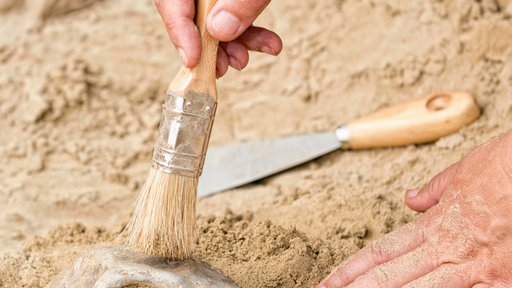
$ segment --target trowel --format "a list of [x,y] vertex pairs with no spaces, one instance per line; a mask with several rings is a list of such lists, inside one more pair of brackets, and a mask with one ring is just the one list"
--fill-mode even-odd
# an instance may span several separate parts
[[480,109],[474,97],[468,93],[460,91],[447,91],[424,96],[407,102],[381,109],[343,125],[333,131],[313,134],[291,136],[273,139],[227,145],[209,148],[206,157],[202,175],[199,179],[198,196],[203,197],[250,183],[293,167],[327,154],[338,149],[360,149],[393,147],[432,142],[442,137],[455,132],[477,119],[480,114]]

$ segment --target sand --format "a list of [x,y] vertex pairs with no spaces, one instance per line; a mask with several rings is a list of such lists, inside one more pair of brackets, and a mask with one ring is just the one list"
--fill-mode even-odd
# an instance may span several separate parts
[[[421,186],[476,145],[512,128],[512,1],[502,0],[400,0],[359,1],[355,0],[298,1],[280,0],[272,3],[257,24],[269,26],[282,35],[285,47],[279,58],[251,53],[251,64],[242,72],[232,71],[219,81],[219,107],[210,145],[216,145],[295,134],[333,130],[340,124],[378,108],[439,90],[461,89],[474,93],[483,109],[483,117],[457,133],[426,145],[359,151],[339,151],[270,178],[199,201],[199,234],[197,255],[232,278],[242,287],[312,287],[342,261],[369,242],[412,220],[417,216],[404,205],[403,194],[406,189]],[[152,1],[47,0],[27,1],[1,0],[0,5],[0,197],[0,280],[0,287],[44,287],[57,273],[70,265],[77,256],[93,246],[111,241],[127,222],[136,197],[146,176],[166,88],[180,64]]]

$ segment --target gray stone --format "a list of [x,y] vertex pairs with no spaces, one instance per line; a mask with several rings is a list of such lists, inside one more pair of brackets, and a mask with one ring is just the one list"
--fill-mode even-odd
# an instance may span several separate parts
[[106,288],[135,287],[168,288],[174,287],[191,288],[208,287],[231,288],[238,287],[235,283],[220,272],[214,269],[207,264],[197,259],[188,259],[181,261],[174,261],[143,255],[118,247],[101,247],[89,251],[76,260],[70,269],[62,273],[48,285],[48,288]]

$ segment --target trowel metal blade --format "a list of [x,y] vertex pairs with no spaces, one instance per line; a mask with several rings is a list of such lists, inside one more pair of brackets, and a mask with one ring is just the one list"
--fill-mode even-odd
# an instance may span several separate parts
[[341,145],[334,132],[328,132],[324,133],[294,136],[275,139],[235,144],[225,146],[209,148],[206,157],[202,175],[199,179],[198,193],[198,197],[203,197],[243,185],[298,165],[326,154],[340,148]]

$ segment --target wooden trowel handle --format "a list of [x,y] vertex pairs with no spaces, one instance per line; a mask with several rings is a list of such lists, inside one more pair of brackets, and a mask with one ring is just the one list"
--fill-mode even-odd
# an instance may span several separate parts
[[349,123],[343,128],[338,129],[337,133],[345,133],[348,138],[349,146],[354,149],[400,146],[430,142],[457,131],[461,128],[477,119],[480,114],[480,109],[474,97],[468,93],[457,91],[452,91],[432,94],[404,103],[382,109],[353,121]]

